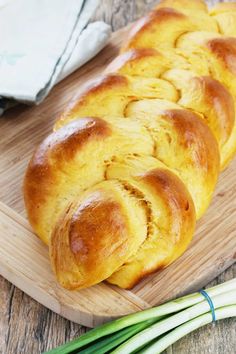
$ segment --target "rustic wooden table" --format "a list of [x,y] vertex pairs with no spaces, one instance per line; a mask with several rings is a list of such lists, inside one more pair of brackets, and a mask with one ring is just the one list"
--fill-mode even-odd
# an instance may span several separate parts
[[[66,320],[47,309],[16,288],[0,276],[0,354],[35,354],[50,349],[79,336],[82,333],[86,331],[86,328]],[[180,341],[167,350],[167,353],[196,354],[202,354],[206,353],[217,354],[236,354],[236,321],[232,319],[219,322],[215,325],[210,325],[193,333]],[[102,0],[94,18],[104,20],[112,25],[113,30],[119,29],[148,11],[158,1],[148,0]],[[214,285],[230,279],[236,276],[236,264],[226,271],[209,285]],[[216,0],[208,0],[209,5],[218,1]]]

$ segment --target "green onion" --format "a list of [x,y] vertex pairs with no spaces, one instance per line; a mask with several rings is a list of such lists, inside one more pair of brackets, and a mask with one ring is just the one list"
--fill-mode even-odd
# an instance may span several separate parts
[[[79,338],[48,352],[51,354],[73,354],[77,353],[86,354],[103,354],[107,353],[122,354],[127,354],[135,352],[144,353],[159,353],[178,339],[195,329],[212,321],[212,316],[208,303],[201,293],[198,293],[186,296],[156,307],[133,314],[124,317],[98,327],[86,333]],[[217,319],[228,317],[235,316],[236,298],[236,278],[223,284],[214,287],[207,290],[208,295],[211,297],[214,305]],[[229,309],[232,310],[231,314]]]
[[126,328],[112,335],[113,336],[106,337],[102,340],[90,346],[83,350],[79,351],[80,354],[101,354],[106,353],[134,335],[147,327],[155,322],[155,320],[148,320]]
[[[146,354],[157,354],[163,351],[172,344],[189,333],[203,326],[212,322],[212,316],[209,312],[205,314],[200,316],[178,327],[174,330],[170,332],[155,343],[151,345],[145,350],[140,351],[139,353]],[[236,305],[232,305],[217,309],[215,312],[217,320],[219,320],[236,316]]]
[[[131,353],[164,333],[188,321],[201,315],[209,312],[209,305],[207,301],[205,301],[185,310],[180,312],[179,313],[168,318],[158,322],[136,335],[112,352],[115,354],[124,354]],[[236,304],[236,290],[228,292],[226,298],[221,295],[211,297],[214,304],[215,309],[219,308],[223,306],[232,305]]]

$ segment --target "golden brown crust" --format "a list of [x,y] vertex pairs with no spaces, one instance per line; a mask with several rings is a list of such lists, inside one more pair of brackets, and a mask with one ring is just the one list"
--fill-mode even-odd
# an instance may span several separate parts
[[[221,151],[221,163],[223,167],[225,162],[231,154],[229,149],[225,154],[223,146],[230,138],[235,122],[235,116],[234,101],[232,96],[229,92],[219,81],[215,80],[209,76],[195,76],[195,72],[181,71],[175,75],[175,70],[169,70],[173,65],[173,61],[169,61],[162,53],[152,49],[134,49],[120,55],[108,66],[107,71],[117,71],[120,73],[130,75],[139,75],[141,77],[161,77],[169,81],[179,90],[180,96],[179,104],[202,114],[204,119],[212,131],[220,145]],[[176,56],[178,63],[182,63],[177,55]],[[233,149],[235,144],[231,144]]]
[[215,80],[208,76],[195,76],[195,74],[185,70],[172,69],[172,70],[166,72],[163,77],[172,83],[180,92],[180,99],[177,103],[186,108],[190,109],[201,114],[203,119],[210,128],[219,143],[221,155],[221,163],[223,164],[226,157],[228,156],[223,156],[223,147],[225,143],[227,143],[230,138],[235,122],[235,116],[234,101],[232,96],[229,92],[219,81]]
[[[209,204],[217,179],[219,167],[219,153],[217,144],[213,136],[207,127],[197,115],[182,109],[176,105],[177,110],[174,116],[173,112],[173,122],[179,122],[179,127],[174,128],[168,124],[166,128],[170,137],[172,135],[177,135],[177,140],[173,139],[173,144],[168,143],[162,133],[162,123],[158,123],[162,114],[162,108],[158,106],[161,101],[149,112],[149,109],[154,101],[149,102],[142,99],[138,102],[138,95],[132,106],[133,96],[126,95],[127,99],[123,98],[119,110],[123,116],[141,121],[144,126],[148,128],[156,148],[155,156],[162,161],[168,166],[175,169],[177,172],[181,169],[181,177],[187,185],[193,197],[196,207],[198,219],[202,215]],[[103,109],[105,108],[107,117],[105,118],[109,121],[114,109],[115,101],[109,88],[107,96],[109,102],[102,101],[102,94],[100,97],[100,103]],[[93,114],[94,104],[90,105],[84,106],[87,114]],[[139,111],[144,112],[144,116],[148,117],[151,113],[153,117],[149,121],[140,117]],[[132,110],[139,102],[147,105],[138,106],[138,110]],[[180,152],[180,158],[174,158],[176,149]],[[188,136],[194,137],[189,144],[187,141]],[[188,164],[183,165],[183,155],[188,162]],[[163,115],[167,118],[169,113],[164,111]],[[198,175],[194,184],[192,177]],[[99,107],[95,106],[95,108],[100,115]],[[141,89],[144,90],[144,88],[141,80]],[[125,93],[120,92],[120,98]],[[167,107],[171,106],[166,101]],[[199,189],[199,182],[201,186]]]
[[[73,99],[65,111],[60,118],[61,122],[66,121],[68,117],[75,118],[79,117],[78,114],[78,110],[89,104],[91,100],[96,100],[97,96],[101,96],[108,91],[118,92],[121,90],[127,89],[128,85],[129,85],[128,81],[126,77],[118,74],[110,74],[108,75],[104,75],[97,78],[89,81],[85,86],[81,88],[79,92]],[[94,106],[94,101],[92,103]],[[60,127],[60,125],[57,126]]]
[[[203,215],[211,200],[213,191],[217,182],[219,171],[220,162],[219,149],[218,145],[210,130],[203,121],[190,111],[184,110],[169,110],[165,112],[165,117],[173,121],[175,128],[178,132],[180,144],[188,151],[193,151],[189,158],[186,153],[186,160],[188,157],[189,171],[190,172],[192,168],[192,174],[187,172],[183,168],[180,174],[191,192],[196,206],[197,214],[197,218],[199,218]],[[197,174],[201,185],[201,191],[193,185],[194,172],[196,178]]]
[[[144,277],[166,266],[171,262],[182,254],[191,240],[192,235],[195,223],[195,209],[191,197],[182,182],[171,172],[165,169],[157,168],[144,173],[133,176],[138,184],[140,190],[144,191],[148,202],[152,211],[149,217],[149,232],[147,237],[143,244],[139,247],[138,251],[114,273],[108,278],[108,282],[127,289],[131,288]],[[156,213],[157,212],[159,221],[156,227]]]
[[[104,280],[113,270],[111,263],[111,258],[115,250],[117,259],[120,260],[116,268],[122,263],[124,255],[125,254],[129,236],[128,227],[125,220],[125,216],[120,204],[111,198],[111,196],[104,196],[98,192],[92,195],[73,212],[69,219],[66,214],[66,223],[62,218],[54,230],[51,240],[51,257],[55,271],[64,286],[71,289],[81,287],[93,285],[93,283]],[[67,272],[70,273],[69,268],[73,268],[73,262],[80,271],[80,274],[76,268],[76,275],[72,281],[67,279]],[[63,268],[61,259],[64,255],[66,262]],[[63,244],[65,236],[67,238],[68,246]],[[75,260],[70,263],[70,258]],[[58,245],[60,245],[60,249],[58,251]],[[105,259],[108,263],[104,263]],[[87,277],[83,277],[84,273]]]
[[[121,266],[125,260],[129,258],[138,248],[145,239],[147,231],[147,225],[146,212],[142,205],[142,201],[137,201],[126,192],[122,185],[116,182],[110,181],[106,181],[97,185],[89,192],[82,194],[79,198],[61,218],[57,224],[52,234],[50,248],[50,253],[55,273],[61,284],[68,289],[76,289],[90,286],[105,279]],[[129,208],[133,208],[135,213],[130,212]]]
[[[108,244],[116,243],[123,238],[123,234],[127,233],[120,205],[116,202],[108,199],[102,200],[99,195],[95,195],[94,197],[84,204],[83,204],[76,210],[71,218],[70,226],[68,231],[70,249],[73,254],[80,257],[88,255],[93,257],[94,262],[98,258],[101,260],[109,255],[111,249],[107,248],[104,248],[104,253],[100,251],[105,240],[104,235],[109,237]],[[85,266],[88,271],[94,267],[93,263],[89,261],[87,256],[85,262]],[[87,236],[91,234],[91,238]]]
[[207,42],[207,46],[221,61],[229,71],[236,75],[236,38],[214,38],[216,39],[212,39]]
[[[175,40],[181,33],[183,33],[187,30],[194,29],[194,25],[190,23],[185,15],[179,12],[174,9],[168,8],[161,8],[151,12],[136,22],[135,23],[129,33],[127,38],[122,46],[121,52],[127,51],[132,48],[147,48],[153,45],[150,45],[150,41],[156,36],[156,32],[158,32],[160,37],[164,26],[165,26],[169,23],[174,25],[170,29],[170,33],[168,33],[168,37],[171,41],[173,45]],[[152,38],[150,37],[150,33],[152,33]],[[173,27],[176,25],[177,29]],[[157,45],[158,48],[158,42]]]
[[136,65],[140,63],[140,61],[141,61],[155,57],[159,55],[158,51],[156,49],[148,48],[141,48],[139,49],[132,49],[121,54],[114,59],[108,66],[105,70],[106,73],[117,72],[123,73],[128,75],[132,73],[132,70],[137,70],[137,69]]
[[[111,130],[108,123],[98,118],[82,118],[84,119],[73,121],[66,129],[62,129],[48,136],[42,144],[36,149],[35,153],[30,162],[27,169],[24,180],[24,199],[30,223],[36,232],[42,239],[45,243],[49,244],[49,225],[45,226],[45,213],[50,217],[54,210],[47,210],[47,205],[50,199],[55,199],[57,194],[54,187],[60,184],[59,178],[65,169],[65,165],[69,164],[84,146],[95,139],[102,140],[111,134]],[[50,226],[53,227],[53,215]],[[58,216],[57,212],[54,218]]]
[[[196,116],[196,114],[190,111],[177,109],[176,110],[172,109],[164,112],[165,116],[169,118],[173,122],[176,129],[180,138],[182,145],[186,148],[191,148],[194,144],[196,154],[194,154],[194,160],[197,164],[199,168],[208,169],[207,174],[208,176],[212,170],[212,166],[219,166],[219,152],[218,145],[212,134],[203,121]],[[213,173],[217,172],[217,167],[216,169]],[[217,162],[215,165],[215,160]]]
[[200,85],[201,89],[204,93],[204,97],[206,98],[206,103],[213,109],[216,116],[217,122],[219,122],[219,130],[221,134],[220,144],[224,144],[229,137],[232,131],[233,127],[235,123],[235,114],[234,101],[232,96],[229,92],[219,81],[215,80],[208,76],[201,77],[196,77],[195,79]]
[[147,127],[155,143],[155,150],[153,155],[161,161],[167,166],[175,171],[189,189],[195,203],[197,218],[202,216],[209,204],[215,187],[219,171],[219,148],[216,140],[210,130],[201,117],[190,111],[182,109],[178,106],[167,101],[159,100],[145,100],[137,102],[131,103],[126,111],[126,117],[134,117]]
[[113,90],[117,88],[126,87],[128,83],[128,80],[124,76],[117,74],[110,74],[112,75],[107,75],[99,77],[95,80],[91,80],[91,84],[86,85],[86,88],[79,97],[81,97],[81,99],[87,99],[87,95],[88,93],[93,94],[99,92],[99,93],[103,91],[104,90],[110,89],[112,88]]
[[145,154],[150,155],[153,150],[153,142],[147,131],[140,126],[137,122],[128,122],[125,124],[117,119],[111,124],[99,118],[84,118],[74,121],[50,135],[37,149],[27,169],[24,182],[24,193],[26,209],[32,226],[41,239],[48,244],[50,239],[50,234],[60,214],[64,212],[70,203],[84,190],[104,179],[107,164],[117,152],[117,144],[120,144],[119,154]]
[[[115,117],[122,117],[128,104],[133,101],[140,100],[144,98],[161,98],[165,97],[170,100],[176,101],[178,97],[177,91],[168,81],[155,78],[143,78],[142,80],[138,77],[127,75],[109,74],[90,83],[90,88],[89,88],[82,92],[74,99],[73,103],[70,107],[60,118],[56,123],[54,128],[57,129],[71,121],[80,117],[91,116],[108,117],[106,116]],[[117,86],[117,78],[121,85]],[[99,101],[99,105],[94,103]],[[114,87],[112,84],[114,79]],[[110,85],[106,85],[108,81]]]
[[[159,169],[154,169],[143,174],[140,179],[150,186],[151,189],[156,195],[161,196],[172,209],[173,214],[173,222],[176,222],[175,215],[180,213],[184,216],[180,219],[185,220],[186,214],[191,214],[191,219],[194,223],[195,217],[195,211],[193,203],[188,191],[184,185],[173,173],[167,170]],[[169,236],[172,236],[175,242],[179,239],[176,239],[173,234]],[[187,216],[186,220],[190,221]]]

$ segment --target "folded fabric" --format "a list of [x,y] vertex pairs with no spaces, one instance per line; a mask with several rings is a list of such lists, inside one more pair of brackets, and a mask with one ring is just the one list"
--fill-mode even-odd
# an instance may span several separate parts
[[57,82],[71,73],[95,55],[104,47],[108,40],[111,32],[110,26],[102,22],[97,22],[87,25],[93,14],[98,4],[98,0],[9,0],[0,5],[0,33],[2,34],[0,44],[0,93],[3,110],[8,104],[7,98],[27,103],[38,103],[42,101]]

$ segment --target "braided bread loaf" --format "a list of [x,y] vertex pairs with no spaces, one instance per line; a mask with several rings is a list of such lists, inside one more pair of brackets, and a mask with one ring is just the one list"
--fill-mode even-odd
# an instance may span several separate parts
[[220,169],[225,168],[236,152],[236,128],[235,111],[236,89],[236,38],[236,3],[219,5],[209,13],[203,0],[162,0],[155,10],[135,23],[122,48],[121,53],[108,67],[101,77],[86,84],[55,125],[54,131],[37,149],[29,164],[24,181],[24,196],[29,219],[38,236],[49,246],[52,265],[59,282],[68,289],[77,289],[90,286],[104,280],[124,288],[131,288],[144,276],[166,266],[182,254],[191,240],[197,219],[201,217],[209,205],[216,185]]

